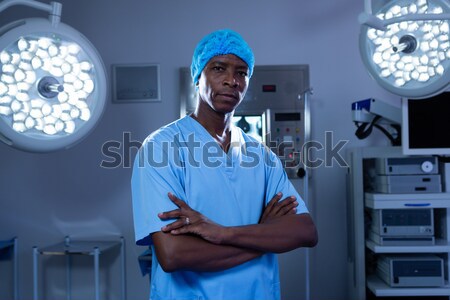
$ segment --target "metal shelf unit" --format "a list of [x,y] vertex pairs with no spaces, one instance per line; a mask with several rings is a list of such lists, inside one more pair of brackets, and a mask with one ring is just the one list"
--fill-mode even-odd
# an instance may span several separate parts
[[33,247],[33,300],[38,300],[38,259],[39,255],[63,255],[67,257],[66,264],[67,299],[71,300],[71,271],[72,265],[71,260],[71,256],[76,255],[86,255],[94,257],[94,272],[95,294],[95,300],[100,300],[100,294],[99,261],[101,254],[120,246],[121,272],[121,283],[122,299],[126,300],[125,262],[125,244],[123,236],[119,240],[99,241],[73,241],[67,236],[64,242],[45,247]]
[[[357,300],[364,300],[368,297],[367,293],[369,289],[377,297],[437,296],[450,296],[450,285],[447,281],[450,277],[450,269],[444,268],[445,285],[441,287],[394,288],[388,285],[377,276],[368,272],[366,252],[369,250],[376,255],[384,253],[431,253],[438,254],[444,258],[444,265],[448,265],[450,249],[450,193],[391,194],[367,193],[364,189],[364,175],[367,170],[364,169],[364,161],[369,159],[395,157],[405,157],[400,147],[367,147],[351,149],[347,154],[350,165],[347,181],[348,185],[347,210],[348,250],[349,292],[350,299]],[[444,228],[442,236],[436,236],[435,245],[421,246],[383,246],[376,243],[367,238],[365,212],[365,208],[380,209],[395,209],[408,207],[426,203],[426,207],[442,210]]]

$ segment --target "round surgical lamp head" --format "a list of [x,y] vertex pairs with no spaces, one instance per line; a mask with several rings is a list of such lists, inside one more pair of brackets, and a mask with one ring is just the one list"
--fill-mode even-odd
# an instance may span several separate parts
[[99,54],[87,38],[71,27],[62,23],[53,24],[47,19],[24,19],[7,25],[0,30],[0,139],[12,146],[23,150],[35,152],[47,152],[67,148],[81,140],[95,127],[103,112],[106,100],[107,85],[105,68]]
[[384,22],[398,17],[401,21],[386,26],[386,30],[380,30],[363,24],[359,39],[361,57],[371,76],[385,89],[395,94],[413,99],[424,98],[437,94],[447,88],[450,82],[450,54],[449,21],[445,19],[439,20],[414,20],[414,15],[425,14],[449,14],[450,8],[448,1],[442,0],[402,0],[398,1],[391,1],[374,14],[378,18]]

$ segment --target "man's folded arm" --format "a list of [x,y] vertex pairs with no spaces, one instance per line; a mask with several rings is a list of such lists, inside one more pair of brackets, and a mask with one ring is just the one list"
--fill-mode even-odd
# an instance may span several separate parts
[[220,245],[229,245],[239,247],[243,247],[263,252],[283,253],[301,247],[314,247],[318,241],[318,237],[316,228],[309,214],[306,213],[302,214],[292,214],[273,219],[261,224],[257,224],[244,226],[230,227],[226,227]]
[[171,235],[170,233],[156,232],[152,234],[152,239],[155,247],[156,255],[161,266],[165,272],[171,272],[183,270],[205,272],[212,272],[225,270],[249,261],[262,255],[263,253],[259,251],[243,248],[226,245],[216,245],[204,240],[200,237],[191,235]]

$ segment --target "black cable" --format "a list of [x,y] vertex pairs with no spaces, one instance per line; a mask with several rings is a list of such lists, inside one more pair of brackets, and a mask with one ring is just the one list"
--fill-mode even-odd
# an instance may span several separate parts
[[390,141],[393,146],[397,146],[401,145],[401,129],[400,125],[395,125],[397,124],[390,125],[396,130],[397,134],[397,137],[395,137],[391,134],[383,127],[377,123],[381,118],[381,116],[375,116],[370,123],[364,122],[366,123],[362,123],[354,122],[357,127],[355,134],[359,139],[364,139],[368,137],[372,132],[373,127],[374,127],[380,130]]
[[360,139],[364,139],[368,137],[372,132],[373,127],[376,122],[382,117],[378,116],[375,116],[370,123],[359,123],[359,124],[355,122],[357,129],[355,133],[356,136]]

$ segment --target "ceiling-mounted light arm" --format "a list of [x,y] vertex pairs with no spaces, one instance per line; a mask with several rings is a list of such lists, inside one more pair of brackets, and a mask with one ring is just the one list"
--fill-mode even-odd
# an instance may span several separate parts
[[365,24],[371,27],[381,30],[385,30],[385,25],[384,25],[382,20],[373,15],[372,10],[372,0],[364,0],[364,12],[359,15],[358,18],[360,24]]
[[373,0],[364,0],[364,12],[369,15],[372,15],[372,3],[371,1]]
[[23,5],[31,7],[36,9],[45,11],[49,12],[49,19],[52,25],[56,26],[60,21],[62,9],[62,4],[58,2],[52,2],[49,4],[47,4],[32,0],[5,0],[0,3],[0,13],[6,9],[12,6],[19,5]]

